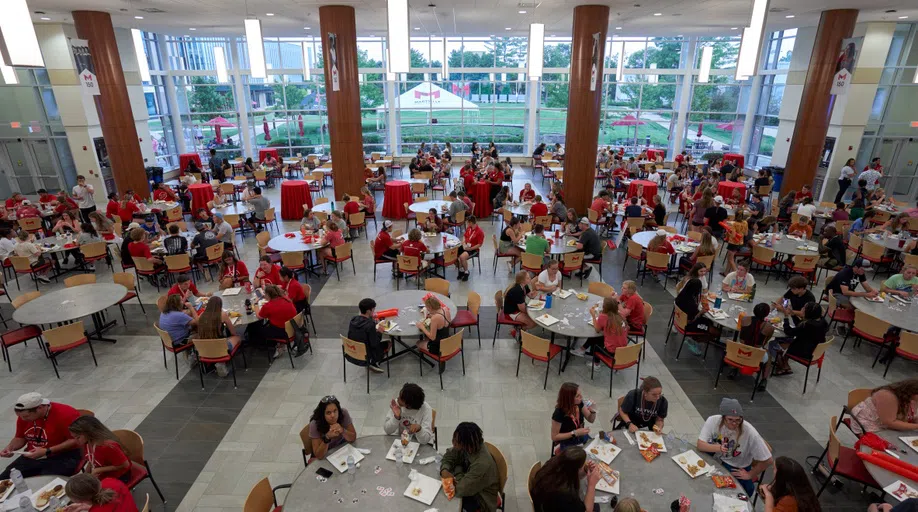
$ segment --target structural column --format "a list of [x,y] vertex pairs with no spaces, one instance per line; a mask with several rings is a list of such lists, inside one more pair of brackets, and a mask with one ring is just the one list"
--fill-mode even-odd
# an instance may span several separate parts
[[117,189],[122,192],[130,188],[143,197],[147,197],[150,193],[133,113],[110,14],[105,12],[87,11],[74,11],[72,14],[78,37],[87,40],[95,69],[101,95],[94,97],[99,114],[100,123]]
[[[574,8],[569,89],[569,101],[565,143],[564,180],[565,202],[578,211],[586,211],[591,202],[593,190],[601,108],[604,55],[610,8],[603,5],[582,5]],[[595,86],[591,87],[591,79],[595,79]],[[593,78],[594,62],[596,74]]]
[[821,15],[800,102],[803,107],[798,110],[782,186],[782,194],[790,190],[799,190],[803,184],[811,184],[815,178],[829,125],[834,98],[830,93],[836,70],[836,63],[843,39],[851,37],[856,23],[858,11],[850,9],[824,11]]
[[[351,6],[332,5],[319,7],[323,55],[331,155],[333,160],[335,196],[339,200],[344,193],[357,194],[365,182],[363,177],[364,159],[359,91],[355,11]],[[333,71],[333,66],[337,67],[338,90],[335,90]],[[330,35],[334,37],[334,48],[331,43]]]

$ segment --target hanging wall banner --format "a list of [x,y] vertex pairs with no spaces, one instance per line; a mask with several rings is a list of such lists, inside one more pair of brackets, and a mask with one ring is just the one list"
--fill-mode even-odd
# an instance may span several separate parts
[[340,89],[339,73],[337,61],[337,37],[335,33],[328,33],[328,53],[331,72],[332,88],[333,91],[339,91]]
[[70,39],[71,50],[74,61],[75,67],[78,73],[80,83],[84,94],[93,95],[100,95],[100,92],[87,40]]
[[593,39],[591,63],[591,70],[590,91],[596,91],[599,71],[599,49],[601,33],[597,32],[592,35]]
[[831,94],[836,95],[842,95],[846,94],[848,87],[851,82],[852,74],[855,68],[860,46],[863,38],[860,37],[856,38],[847,38],[842,41],[842,48],[839,53],[836,65],[836,71],[831,90]]

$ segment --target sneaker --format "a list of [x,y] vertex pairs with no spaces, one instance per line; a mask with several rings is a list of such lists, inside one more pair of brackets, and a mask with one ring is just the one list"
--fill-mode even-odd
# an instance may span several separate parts
[[95,272],[96,270],[94,264],[88,264],[87,266],[86,264],[86,269],[91,272]]
[[216,370],[216,372],[219,377],[225,377],[229,375],[229,372],[225,363],[217,363],[215,364]]
[[37,275],[36,278],[41,282],[46,284],[50,284],[51,281],[46,277],[42,275]]
[[584,349],[580,348],[581,349],[572,349],[570,352],[571,355],[579,357],[585,357],[586,353]]
[[583,277],[584,279],[588,279],[593,269],[592,267],[587,267],[586,271],[583,273]]
[[763,392],[761,391],[766,391],[767,384],[767,380],[762,380],[759,384],[757,388],[757,391]]
[[598,370],[602,368],[602,363],[598,362],[589,362],[588,361],[587,366],[593,366],[591,367],[595,370]]
[[281,352],[279,348],[276,348],[275,351],[272,356],[272,359],[274,359],[278,358],[281,354]]
[[698,356],[703,354],[703,352],[693,340],[686,340],[686,344],[691,352],[695,355]]
[[384,373],[384,371],[382,368],[381,369],[377,363],[370,363],[368,366],[369,370],[375,373]]
[[507,263],[508,270],[509,272],[513,272],[514,268],[515,268],[512,262],[510,261],[505,262]]

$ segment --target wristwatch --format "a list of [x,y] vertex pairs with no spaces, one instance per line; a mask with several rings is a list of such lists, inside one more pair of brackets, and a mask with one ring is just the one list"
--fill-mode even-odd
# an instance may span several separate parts
[[321,440],[324,442],[322,443],[328,444],[330,443],[330,439],[325,435],[324,434],[321,438]]
[[45,457],[49,457],[52,452],[51,448],[46,448],[45,453]]

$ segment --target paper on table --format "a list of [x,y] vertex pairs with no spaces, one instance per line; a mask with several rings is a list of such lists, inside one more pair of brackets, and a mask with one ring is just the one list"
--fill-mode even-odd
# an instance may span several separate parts
[[900,440],[912,449],[918,452],[918,436],[909,436],[905,437],[899,437]]
[[895,497],[897,500],[902,501],[912,498],[918,498],[918,492],[913,488],[901,480],[897,480],[897,481],[885,487],[883,490]]
[[423,503],[429,505],[433,502],[442,487],[442,482],[438,480],[422,474],[418,473],[416,479],[408,485],[403,495],[410,498]]
[[237,287],[233,288],[229,288],[223,291],[222,295],[225,296],[232,296],[237,295],[241,292],[241,288]]
[[723,494],[713,493],[713,512],[746,512],[749,510],[748,503],[746,502]]

